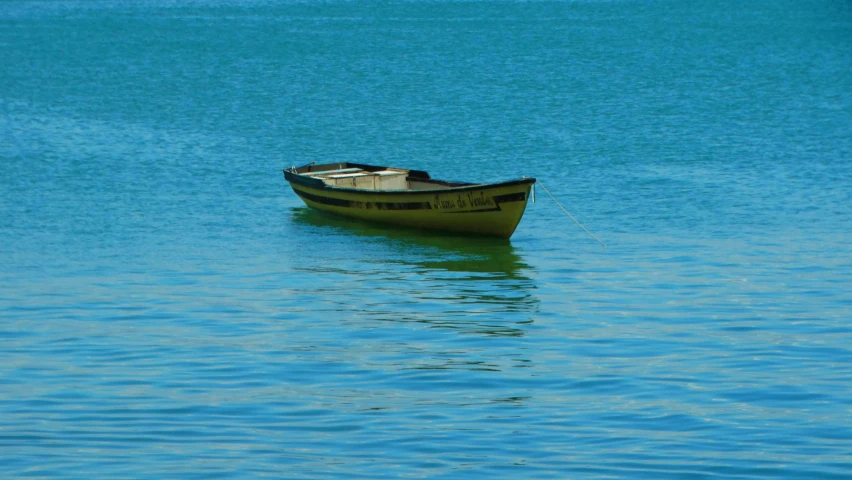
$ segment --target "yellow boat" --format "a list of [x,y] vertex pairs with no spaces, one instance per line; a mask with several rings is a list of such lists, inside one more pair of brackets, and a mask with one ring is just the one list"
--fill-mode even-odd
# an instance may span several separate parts
[[352,163],[334,163],[321,165],[312,164],[284,169],[284,176],[298,196],[310,207],[335,214],[370,221],[426,229],[508,238],[513,234],[524,213],[535,178],[527,178],[491,184],[462,183],[433,180],[427,172]]

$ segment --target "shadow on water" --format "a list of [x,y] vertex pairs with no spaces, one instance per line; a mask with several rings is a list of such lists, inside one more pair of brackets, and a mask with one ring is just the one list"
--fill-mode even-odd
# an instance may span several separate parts
[[397,228],[329,215],[306,208],[293,208],[292,220],[296,225],[311,228],[309,234],[321,239],[328,249],[345,248],[345,252],[336,252],[334,256],[346,258],[345,262],[335,261],[333,267],[313,264],[301,265],[299,270],[312,273],[333,273],[374,282],[388,280],[387,289],[397,289],[398,297],[407,299],[416,306],[414,314],[397,311],[383,319],[395,321],[427,323],[436,328],[451,328],[488,335],[523,336],[523,331],[518,324],[529,324],[540,300],[534,295],[535,283],[528,275],[532,270],[509,240],[444,234],[406,228]]
[[530,280],[524,273],[532,268],[524,262],[508,239],[458,235],[370,223],[327,214],[306,208],[293,208],[293,222],[314,227],[332,229],[336,234],[347,235],[379,241],[393,248],[412,248],[425,255],[416,255],[409,257],[416,265],[426,269],[439,269],[454,272],[468,272],[472,274],[471,280],[477,279],[476,273],[486,274],[490,278],[502,278]]

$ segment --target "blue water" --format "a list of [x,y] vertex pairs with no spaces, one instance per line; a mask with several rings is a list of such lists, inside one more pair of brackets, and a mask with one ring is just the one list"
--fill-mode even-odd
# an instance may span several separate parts
[[[826,0],[680,1],[268,1],[260,0],[34,1],[0,2],[0,478],[437,478],[852,479],[852,3]],[[606,245],[605,249],[564,215],[541,188],[511,241],[463,238],[373,226],[308,211],[282,179],[282,168],[312,161],[353,161],[428,170],[435,178],[483,182],[533,176]]]

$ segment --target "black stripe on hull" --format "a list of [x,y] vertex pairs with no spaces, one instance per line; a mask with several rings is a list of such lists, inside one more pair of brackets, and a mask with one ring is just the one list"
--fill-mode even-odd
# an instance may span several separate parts
[[[366,202],[333,198],[308,193],[294,188],[295,193],[304,199],[326,205],[349,208],[375,209],[378,210],[429,210],[433,209],[429,202]],[[525,201],[527,197],[525,191],[492,197],[496,206],[492,208],[455,212],[445,212],[458,214],[471,213],[493,212],[501,211],[500,203],[521,202]]]
[[341,207],[383,210],[432,210],[431,204],[427,202],[366,202],[332,198],[316,195],[294,189],[295,192],[302,198],[321,204]]
[[517,193],[502,195],[493,197],[495,207],[486,209],[472,210],[457,212],[447,212],[449,213],[462,214],[471,213],[492,212],[503,211],[500,207],[501,203],[506,203],[522,201],[526,200],[526,192],[519,192]]
[[495,203],[499,204],[502,203],[507,203],[521,201],[525,201],[527,197],[526,196],[526,192],[518,192],[516,193],[508,194],[496,196],[494,198]]

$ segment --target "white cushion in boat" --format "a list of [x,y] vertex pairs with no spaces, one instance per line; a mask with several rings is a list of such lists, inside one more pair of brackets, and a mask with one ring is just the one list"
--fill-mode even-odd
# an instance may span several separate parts
[[343,174],[348,173],[361,172],[365,172],[359,168],[346,168],[348,169],[329,170],[314,172],[310,172],[306,175],[313,176],[321,176]]
[[348,173],[344,174],[328,175],[328,178],[336,179],[343,178],[347,178],[356,177],[367,176],[371,174],[366,172],[361,172],[359,173]]

